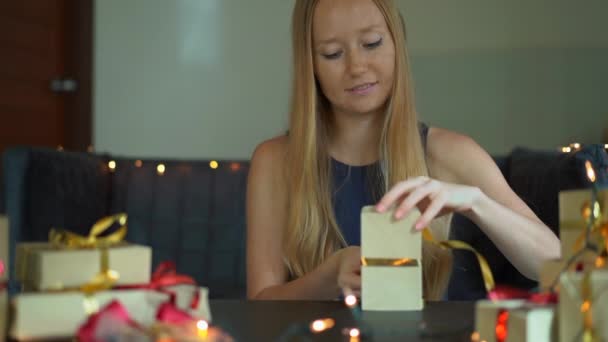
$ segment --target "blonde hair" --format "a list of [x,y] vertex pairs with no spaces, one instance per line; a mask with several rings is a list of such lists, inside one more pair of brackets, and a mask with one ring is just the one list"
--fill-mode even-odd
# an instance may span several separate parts
[[[347,245],[336,221],[332,204],[331,160],[327,148],[329,129],[327,101],[317,85],[314,72],[312,26],[314,11],[319,0],[296,0],[292,21],[292,35],[294,76],[292,89],[287,158],[288,200],[288,219],[284,240],[284,255],[286,264],[292,277],[299,277],[313,270],[335,251]],[[393,0],[373,0],[385,19],[394,42],[396,51],[395,76],[392,92],[387,108],[379,145],[380,171],[377,181],[382,191],[386,191],[398,182],[412,177],[428,175],[423,147],[418,127],[410,76],[408,56],[405,41],[405,31],[403,21]],[[424,290],[426,299],[439,299],[447,285],[451,268],[451,253],[424,243],[423,248]],[[436,239],[447,239],[449,231],[449,217],[434,221],[430,226]]]

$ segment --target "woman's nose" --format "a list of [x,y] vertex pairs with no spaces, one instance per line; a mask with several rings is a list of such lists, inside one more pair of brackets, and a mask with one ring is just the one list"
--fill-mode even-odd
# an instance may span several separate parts
[[356,76],[361,74],[365,72],[367,67],[366,62],[365,56],[363,56],[360,52],[356,51],[352,51],[348,54],[347,63],[348,63],[347,67],[348,71],[351,75]]

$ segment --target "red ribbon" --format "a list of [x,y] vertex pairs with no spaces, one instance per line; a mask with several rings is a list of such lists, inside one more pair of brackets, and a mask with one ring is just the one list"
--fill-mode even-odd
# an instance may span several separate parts
[[488,298],[492,300],[498,300],[521,299],[525,300],[530,303],[541,305],[552,304],[556,304],[558,300],[557,294],[552,292],[534,293],[529,292],[525,290],[520,289],[506,286],[497,286],[494,290],[488,293]]
[[132,320],[126,308],[118,301],[114,300],[107,305],[100,311],[90,316],[84,324],[80,326],[76,335],[79,342],[103,342],[104,338],[97,338],[98,330],[102,323],[110,324],[111,323],[113,327],[128,326],[137,329],[141,329],[138,323]]
[[[121,326],[127,326],[142,331],[146,331],[143,327],[132,319],[124,306],[119,301],[115,300],[107,305],[97,313],[90,316],[84,324],[79,327],[77,334],[78,341],[83,342],[103,342],[103,336],[100,340],[97,335],[100,334],[101,324],[105,323],[106,325],[111,324],[113,328],[118,330]],[[174,325],[180,325],[194,322],[197,320],[187,313],[179,309],[172,303],[166,302],[159,307],[156,314],[156,321]]]
[[177,273],[175,263],[170,261],[165,261],[158,265],[151,277],[151,281],[147,284],[127,285],[115,287],[118,289],[146,289],[153,290],[169,294],[171,303],[175,303],[175,293],[164,288],[177,285],[193,285],[195,290],[194,296],[189,306],[192,310],[198,308],[200,297],[198,289],[196,286],[196,281],[190,276]]

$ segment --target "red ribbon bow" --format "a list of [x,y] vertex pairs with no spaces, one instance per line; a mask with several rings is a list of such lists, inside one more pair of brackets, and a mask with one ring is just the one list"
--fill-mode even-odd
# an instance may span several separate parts
[[165,261],[158,265],[151,277],[151,281],[147,284],[128,285],[116,287],[119,289],[146,289],[153,290],[165,293],[170,296],[170,303],[175,303],[175,293],[165,288],[168,287],[178,285],[194,285],[195,293],[189,306],[192,310],[198,308],[200,299],[198,288],[196,288],[196,281],[191,277],[187,275],[177,273],[175,263],[171,261]]

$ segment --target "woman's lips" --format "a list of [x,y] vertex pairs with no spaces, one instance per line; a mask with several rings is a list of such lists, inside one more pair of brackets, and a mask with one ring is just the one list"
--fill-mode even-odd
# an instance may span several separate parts
[[378,83],[379,82],[373,82],[371,83],[365,83],[349,89],[346,90],[349,92],[358,95],[366,95],[372,92],[376,87]]

